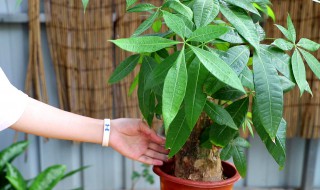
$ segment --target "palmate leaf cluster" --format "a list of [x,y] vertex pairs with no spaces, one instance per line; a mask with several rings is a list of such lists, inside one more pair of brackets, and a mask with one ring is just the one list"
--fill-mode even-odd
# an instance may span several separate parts
[[[287,28],[277,25],[286,39],[277,39],[271,44],[265,44],[266,35],[262,27],[251,18],[259,16],[264,12],[274,19],[274,15],[270,8],[269,0],[180,0],[167,0],[160,7],[147,3],[138,3],[134,0],[127,0],[127,12],[145,12],[151,15],[135,30],[131,37],[111,41],[124,50],[136,53],[121,62],[109,80],[110,84],[118,82],[140,65],[140,72],[132,86],[138,86],[139,107],[144,117],[150,125],[155,117],[163,119],[167,139],[166,147],[171,149],[170,156],[176,154],[187,140],[202,113],[206,113],[213,121],[213,125],[205,129],[201,137],[201,146],[210,148],[212,145],[222,147],[221,157],[226,160],[232,157],[237,168],[243,177],[246,172],[246,160],[243,148],[249,148],[249,143],[239,136],[239,130],[248,127],[252,132],[251,115],[254,128],[271,155],[280,167],[284,166],[286,156],[285,152],[286,122],[282,117],[283,113],[283,94],[298,85],[301,94],[305,91],[312,93],[306,80],[305,61],[318,78],[320,77],[320,63],[309,51],[317,51],[320,45],[308,39],[303,38],[296,43],[296,32],[289,15]],[[145,33],[150,28],[154,29],[154,33]]]

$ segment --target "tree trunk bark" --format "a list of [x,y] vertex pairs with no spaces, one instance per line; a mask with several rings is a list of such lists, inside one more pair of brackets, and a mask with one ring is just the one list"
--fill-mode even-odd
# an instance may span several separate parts
[[211,124],[211,122],[206,116],[202,116],[197,123],[190,136],[188,140],[181,150],[176,154],[175,159],[175,176],[180,178],[198,181],[220,181],[224,179],[220,156],[220,152],[218,147],[212,147],[212,149],[200,148],[200,142],[199,138],[203,129]]

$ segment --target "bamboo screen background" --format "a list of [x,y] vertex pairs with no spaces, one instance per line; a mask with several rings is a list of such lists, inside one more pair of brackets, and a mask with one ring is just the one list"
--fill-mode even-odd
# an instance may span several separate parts
[[[286,120],[288,125],[287,136],[289,137],[300,136],[306,138],[320,138],[320,83],[316,76],[312,74],[308,66],[306,64],[307,72],[307,78],[310,86],[313,92],[313,98],[308,94],[304,94],[301,99],[297,88],[293,91],[285,95],[285,104],[284,117]],[[272,0],[274,10],[277,17],[276,23],[281,25],[286,26],[286,19],[289,12],[297,31],[297,39],[304,37],[308,38],[316,42],[320,43],[320,3],[316,3],[310,0]],[[265,28],[266,32],[269,37],[284,38],[280,31],[275,27],[273,22],[269,20]],[[320,54],[319,50],[316,56],[320,60]]]
[[[128,94],[131,83],[137,74],[137,70],[117,85],[108,85],[107,80],[114,69],[129,53],[122,51],[109,42],[109,39],[129,37],[141,22],[145,19],[147,15],[140,15],[133,13],[125,14],[126,7],[125,0],[119,0],[115,1],[91,0],[84,15],[81,0],[45,0],[45,8],[47,23],[47,29],[51,54],[56,71],[59,99],[61,108],[76,113],[98,118],[111,117],[141,117],[135,91],[130,97]],[[288,123],[288,137],[301,136],[307,138],[320,138],[320,94],[319,83],[314,76],[308,70],[308,80],[315,96],[304,95],[301,100],[297,89],[285,96],[285,109],[284,116]],[[297,30],[298,36],[303,36],[318,42],[320,41],[320,4],[314,3],[310,0],[273,0],[273,8],[277,16],[277,24],[286,25],[286,18],[289,11]],[[279,31],[273,26],[273,22],[269,20],[265,26],[268,37],[282,37]],[[162,1],[151,0],[145,1],[159,5]],[[319,53],[316,57],[320,58]]]
[[[135,92],[128,96],[129,90],[131,83],[137,74],[137,70],[118,84],[110,85],[107,82],[112,72],[121,61],[131,53],[121,51],[108,41],[110,39],[130,36],[147,15],[140,16],[137,14],[126,14],[126,0],[114,1],[91,0],[84,15],[81,0],[46,0],[45,3],[46,22],[50,51],[53,61],[57,78],[58,95],[61,108],[76,113],[97,118],[114,117],[112,118],[125,117],[141,117],[138,105],[137,96]],[[160,5],[162,1],[156,0],[147,2]]]
[[29,24],[29,56],[27,74],[25,82],[25,91],[29,96],[46,103],[48,103],[48,97],[46,89],[46,82],[44,68],[42,52],[41,40],[40,29],[40,20],[39,16],[40,12],[40,4],[39,0],[29,0],[28,3],[29,10],[28,8]]

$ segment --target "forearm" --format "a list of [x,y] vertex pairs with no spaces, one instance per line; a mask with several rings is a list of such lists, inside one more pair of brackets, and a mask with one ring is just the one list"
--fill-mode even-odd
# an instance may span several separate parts
[[[11,126],[12,129],[30,134],[51,138],[69,140],[92,143],[102,144],[104,128],[104,122],[105,121],[82,116],[61,110],[38,101],[28,97],[28,104],[22,115],[15,124]],[[165,142],[165,139],[161,138],[140,119],[119,118],[111,121],[111,128],[109,146],[123,155],[127,157],[147,164],[162,165],[163,161],[167,161],[167,156],[168,152],[163,146]]]
[[11,127],[12,129],[30,134],[51,138],[77,141],[82,142],[86,142],[100,144],[102,143],[103,133],[103,120],[100,120],[82,116],[61,110],[48,105],[33,99],[29,97],[27,107],[20,119]]

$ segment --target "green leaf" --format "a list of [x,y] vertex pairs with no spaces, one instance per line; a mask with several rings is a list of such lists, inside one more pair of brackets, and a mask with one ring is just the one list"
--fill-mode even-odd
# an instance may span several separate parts
[[206,51],[197,47],[190,46],[190,47],[199,59],[204,66],[206,67],[209,72],[222,82],[228,85],[245,93],[245,90],[244,90],[240,80],[234,71],[222,60],[215,53]]
[[165,59],[169,57],[169,54],[167,50],[166,49],[162,49],[156,52],[161,58]]
[[60,165],[56,165],[49,167],[39,174],[35,179],[31,185],[29,189],[32,190],[45,190],[43,189],[49,190],[53,189],[55,185],[59,182],[64,175],[65,169],[66,171],[66,166]]
[[289,36],[291,38],[287,38],[292,42],[295,43],[296,41],[296,31],[290,16],[288,13],[287,20],[287,24]]
[[6,177],[12,186],[17,190],[25,190],[27,189],[27,185],[25,180],[24,179],[22,175],[17,168],[16,168],[12,165],[8,163],[6,165],[7,172]]
[[295,79],[298,86],[300,90],[300,96],[302,96],[302,95],[305,90],[306,92],[309,87],[309,85],[306,79],[306,72],[304,63],[302,58],[298,50],[296,49],[293,54],[292,57],[291,62],[292,60],[292,68],[294,76]]
[[250,144],[245,140],[243,138],[237,137],[237,138],[230,142],[230,144],[224,148],[221,152],[221,159],[223,160],[227,160],[231,158],[231,156],[233,157],[233,161],[239,173],[242,177],[245,177],[246,175],[247,167],[247,163],[244,150],[244,146],[246,148],[250,146]]
[[183,5],[184,4],[189,7],[193,7],[194,1],[195,0],[186,0],[188,1],[183,1]]
[[214,42],[214,45],[216,49],[222,51],[226,51],[230,48],[230,44],[226,42],[221,42],[218,41]]
[[184,23],[186,27],[185,30],[186,28],[186,35],[185,35],[188,39],[192,33],[193,32],[195,27],[193,22],[189,20],[184,16],[179,14],[176,14],[176,16],[178,16]]
[[138,37],[126,38],[114,40],[109,40],[118,46],[122,49],[123,49],[130,52],[143,53],[149,53],[154,52],[173,45],[179,44],[180,42],[167,39],[155,36],[141,36],[143,37]]
[[267,133],[263,127],[261,121],[260,111],[259,111],[255,102],[254,100],[253,107],[253,122],[256,130],[259,136],[265,145],[267,149],[271,155],[279,165],[281,169],[282,168],[284,167],[286,158],[286,123],[284,119],[282,119],[279,125],[279,126],[275,140],[272,140]]
[[156,115],[157,119],[161,120],[162,110],[162,96],[160,95],[156,95],[157,104],[154,111]]
[[264,30],[260,24],[258,23],[255,24],[257,32],[259,37],[259,41],[263,41],[266,37],[266,34]]
[[239,77],[241,81],[242,85],[250,89],[250,90],[254,90],[253,74],[251,70],[246,66],[243,70],[241,74],[240,73]]
[[302,54],[307,63],[315,75],[320,79],[320,63],[317,58],[316,58],[311,54],[308,52],[304,50],[299,48],[299,50]]
[[231,28],[228,32],[218,38],[220,39],[227,42],[234,44],[241,44],[245,43],[245,41],[239,34],[236,30],[232,29]]
[[84,9],[84,13],[86,10],[87,6],[89,2],[89,0],[82,0],[83,7]]
[[[254,137],[253,126],[252,127],[253,124],[251,120],[251,118],[246,117],[246,118],[243,124],[242,125],[243,130],[244,132],[247,128],[249,131],[251,136]],[[250,113],[251,115],[251,112]]]
[[18,156],[24,152],[28,146],[29,143],[26,141],[23,141],[15,143],[1,151],[0,154],[0,172],[4,168],[6,163],[10,163],[11,162]]
[[138,1],[136,0],[126,0],[126,5],[127,9],[133,5]]
[[133,81],[130,86],[129,89],[128,95],[131,96],[133,92],[136,88],[138,86],[139,78],[139,74],[136,76],[135,77],[133,80]]
[[152,123],[153,117],[153,113],[155,106],[155,96],[151,90],[147,90],[145,89],[145,85],[149,75],[156,66],[157,64],[155,60],[151,57],[147,56],[145,56],[140,70],[139,78],[138,95],[139,103],[139,107],[141,111],[142,114],[147,121],[150,126]]
[[131,176],[131,180],[134,180],[132,181],[137,180],[142,176],[137,172],[137,171],[133,171]]
[[249,108],[249,97],[247,97],[236,101],[227,107],[226,106],[226,111],[230,114],[233,120],[238,128],[241,126],[245,119]]
[[170,149],[169,157],[173,157],[183,146],[188,139],[191,133],[192,129],[188,126],[186,117],[185,113],[185,109],[181,109],[171,124],[166,135],[166,145],[165,145],[167,149]]
[[292,44],[292,43],[281,38],[279,39],[277,39],[271,44],[277,47],[282,50],[287,51],[292,50],[293,46],[294,48],[294,44]]
[[246,10],[259,16],[260,16],[259,12],[258,11],[253,5],[250,1],[242,0],[241,1],[237,0],[227,0],[225,1],[235,6],[237,6]]
[[179,50],[168,57],[163,61],[155,67],[155,69],[151,72],[147,81],[146,80],[145,90],[153,88],[160,84],[164,83],[164,81],[166,77],[168,72],[172,66],[173,64],[177,59],[180,54]]
[[275,47],[266,45],[261,45],[260,48],[260,53],[263,54],[264,57],[269,57],[271,60],[271,62],[276,69],[282,74],[289,79],[293,79],[293,76],[291,71],[290,56],[281,50]]
[[274,12],[271,8],[271,7],[267,5],[267,15],[272,18],[272,19],[275,23],[276,20],[276,17]]
[[131,8],[127,9],[127,12],[143,12],[152,10],[158,8],[152,4],[148,3],[142,3],[140,4],[139,4]]
[[237,30],[241,36],[245,38],[258,52],[259,49],[259,42],[260,40],[257,32],[256,27],[251,18],[244,10],[240,8],[234,7],[221,6],[220,11],[221,9],[221,12],[227,19]]
[[17,8],[20,4],[21,6],[22,1],[23,0],[16,0],[16,6]]
[[229,143],[227,146],[223,148],[220,154],[220,158],[224,161],[228,161],[227,160],[231,159],[232,155],[231,149],[232,151],[232,147]]
[[233,157],[233,161],[239,173],[242,177],[245,177],[246,175],[247,167],[247,163],[244,150],[242,147],[235,145],[234,145],[232,150],[233,154],[232,152]]
[[234,143],[238,146],[244,148],[249,148],[250,147],[250,143],[246,140],[240,137],[236,137],[238,138],[234,139],[233,143]]
[[230,141],[234,138],[238,131],[239,130],[236,130],[227,126],[228,125],[220,125],[216,123],[214,123],[210,128],[209,139],[211,144],[212,144],[219,147],[224,147],[228,145]]
[[71,171],[65,174],[64,175],[61,179],[62,180],[63,180],[72,176],[75,174],[80,172],[90,167],[91,166],[83,166],[79,168]]
[[275,24],[282,33],[288,40],[292,41],[291,38],[292,38],[291,35],[287,29],[280,25]]
[[205,93],[203,93],[203,85],[209,73],[208,72],[201,64],[199,60],[196,58],[190,65],[188,69],[188,80],[186,94],[185,99],[185,103],[186,117],[189,127],[193,128],[202,112],[206,102],[206,97],[207,97]]
[[253,3],[253,6],[264,13],[270,17],[271,17],[274,22],[276,21],[276,18],[273,10],[266,4],[262,5],[264,7],[262,7],[258,4],[257,3]]
[[202,42],[206,43],[211,41],[219,37],[227,32],[228,32],[229,28],[224,26],[212,25],[206,25],[208,26],[201,27],[194,31],[189,38],[188,41]]
[[263,113],[263,117],[261,119],[262,124],[272,139],[274,139],[276,135],[280,122],[282,118],[283,110],[283,92],[280,84],[280,80],[277,73],[276,69],[272,66],[271,59],[268,57],[264,56],[264,54],[258,55],[255,52],[253,59],[254,83],[255,84],[256,100],[257,105],[260,112]]
[[315,51],[319,50],[320,46],[320,44],[317,43],[311,40],[305,38],[301,38],[297,45],[298,46],[310,51]]
[[[286,130],[287,124],[285,120],[283,119],[282,119],[280,124],[279,129],[277,133],[276,140],[276,144],[280,150],[281,153],[276,152],[279,150],[273,148],[273,145],[275,144],[269,144],[268,142],[267,148],[270,153],[271,151],[271,155],[273,155],[275,159],[280,166],[282,168],[283,168],[285,164],[286,150]],[[279,156],[280,155],[282,156]]]
[[212,22],[219,12],[219,4],[218,0],[195,0],[193,5],[194,19],[195,24],[197,28],[199,28],[203,26],[205,26]]
[[154,32],[160,32],[162,27],[162,21],[159,19],[157,20],[152,24],[152,28]]
[[146,36],[152,36],[164,38],[171,38],[174,34],[174,32],[170,30],[165,31],[167,32],[154,33],[142,35],[145,37]]
[[220,106],[215,104],[215,103],[208,101],[207,101],[205,105],[204,109],[207,114],[212,120],[218,124],[223,125],[227,125],[227,126],[236,130],[238,129],[231,116],[225,109]]
[[225,87],[224,87],[220,89],[215,93],[212,96],[213,98],[221,100],[234,100],[239,98],[244,95],[245,95],[244,93],[236,89],[232,88],[228,86],[227,86]]
[[183,38],[190,35],[192,31],[186,26],[183,20],[179,17],[166,11],[162,11],[163,15],[163,17],[167,26],[173,31],[177,34]]
[[169,1],[168,1],[162,6],[163,8],[168,7],[174,10],[182,15],[183,15],[189,19],[191,22],[193,18],[193,13],[191,9],[187,6],[183,4],[178,0],[171,0]]
[[217,79],[217,78],[213,76],[209,76],[205,82],[204,85],[204,92],[210,96],[215,93],[223,87],[226,85]]
[[159,14],[159,11],[158,10],[155,12],[144,21],[135,31],[132,36],[132,37],[136,37],[138,36],[147,30],[153,25],[154,21],[158,18]]
[[130,56],[124,60],[124,61],[120,63],[112,74],[108,82],[111,84],[116,83],[123,79],[124,78],[130,73],[132,72],[138,63],[139,59],[140,59],[140,55],[139,54],[135,54],[135,55]]
[[292,90],[295,86],[295,83],[283,76],[279,76],[281,83],[281,87],[282,85],[283,92],[288,92]]
[[[232,128],[231,128],[226,125],[219,125],[215,123],[214,125],[210,127],[210,142],[215,145],[217,146],[224,147],[229,144],[229,143],[235,136],[238,132],[239,131]],[[249,106],[249,98],[245,98],[237,101],[233,103],[226,108],[226,110],[230,115],[238,128],[241,126],[245,119]]]
[[212,147],[212,143],[210,141],[209,137],[210,127],[205,127],[201,133],[199,140],[200,140],[200,147],[202,148],[211,149]]
[[222,60],[224,60],[234,71],[237,75],[241,75],[240,74],[246,66],[249,60],[250,55],[250,51],[248,47],[244,45],[239,45],[241,46],[235,46],[229,49],[226,53],[221,56]]
[[188,79],[186,66],[185,59],[184,48],[183,48],[178,57],[171,68],[170,69],[166,77],[164,82],[163,95],[163,112],[162,110],[165,125],[166,131],[177,114],[179,110],[185,95],[187,84]]

